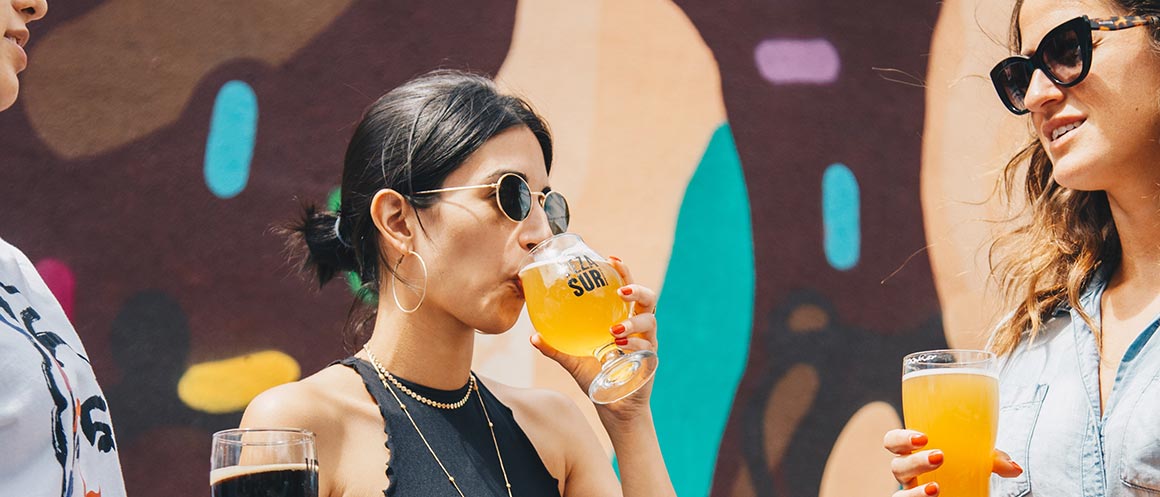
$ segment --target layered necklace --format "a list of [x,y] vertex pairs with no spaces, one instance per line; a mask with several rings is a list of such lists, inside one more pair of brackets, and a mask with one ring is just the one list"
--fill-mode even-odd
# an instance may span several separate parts
[[438,402],[428,398],[414,391],[403,384],[387,370],[377,359],[365,343],[363,348],[375,369],[384,387],[394,398],[403,412],[407,417],[425,445],[450,482],[461,497],[465,497],[457,482],[439,458],[415,421],[407,407],[392,387],[392,385],[410,397],[425,405],[441,409],[452,410],[463,407],[468,401],[473,390],[477,395],[489,428],[507,491],[509,497],[512,497],[511,485],[507,475],[494,430],[494,425],[491,421],[477,383],[474,373],[470,373],[467,392],[462,399],[453,403]]

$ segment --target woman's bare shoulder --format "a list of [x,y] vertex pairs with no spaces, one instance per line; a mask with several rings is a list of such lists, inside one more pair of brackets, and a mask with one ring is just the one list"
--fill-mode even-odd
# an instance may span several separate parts
[[350,404],[359,398],[360,391],[366,393],[358,374],[343,365],[333,365],[301,380],[280,385],[265,391],[253,399],[246,409],[241,423],[241,427],[258,427],[285,426],[312,429],[332,425],[335,420],[341,419],[344,413],[349,411]]
[[521,423],[532,422],[557,429],[563,433],[574,433],[577,422],[587,426],[586,418],[575,403],[567,396],[554,390],[539,388],[518,387],[481,377],[481,381],[490,389],[497,398],[511,409]]

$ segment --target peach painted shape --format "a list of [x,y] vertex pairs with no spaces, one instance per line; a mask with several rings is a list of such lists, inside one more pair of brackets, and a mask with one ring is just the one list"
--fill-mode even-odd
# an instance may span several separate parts
[[[637,280],[659,291],[671,252],[676,220],[686,187],[712,135],[725,119],[719,72],[715,59],[693,24],[678,6],[667,0],[576,2],[564,0],[520,1],[511,48],[497,78],[507,90],[525,96],[550,123],[557,143],[551,185],[567,194],[573,209],[572,230],[583,235],[589,244],[606,255],[617,255],[629,264]],[[526,357],[532,361],[534,373],[529,385],[567,393],[585,414],[608,452],[612,446],[600,425],[592,404],[568,374],[525,342],[532,329],[524,320],[507,334],[525,338],[511,341],[511,348],[492,347],[489,342],[508,339],[477,339],[477,363],[486,366],[479,371],[492,378],[518,378]],[[491,359],[499,354],[514,365]],[[640,198],[647,191],[647,201],[631,200]]]
[[889,430],[902,427],[902,422],[894,408],[885,402],[872,402],[859,409],[848,421],[835,442],[825,467],[819,491],[819,497],[834,497],[860,495],[890,495],[899,488],[890,471],[891,456],[882,446],[883,435]]
[[353,0],[254,0],[224,4],[199,0],[164,2],[163,7],[150,0],[106,0],[82,16],[66,21],[39,40],[29,58],[33,61],[24,75],[23,98],[28,117],[38,135],[58,155],[68,159],[99,154],[148,135],[177,120],[202,77],[229,60],[254,59],[275,67],[285,62],[323,31],[350,6]]
[[934,278],[942,309],[948,344],[957,348],[981,348],[1002,307],[994,288],[988,286],[989,266],[986,253],[995,230],[1009,228],[1006,224],[991,222],[1008,216],[1007,210],[991,195],[1000,171],[1007,161],[1029,138],[1025,122],[1007,112],[999,101],[988,77],[990,68],[1009,53],[1005,45],[1012,4],[1012,0],[966,0],[943,4],[934,32],[927,78],[926,114],[922,156],[921,191],[925,228]]

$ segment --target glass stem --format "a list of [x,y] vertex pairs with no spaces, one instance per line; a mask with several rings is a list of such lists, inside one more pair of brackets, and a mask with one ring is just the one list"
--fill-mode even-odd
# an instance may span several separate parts
[[606,364],[607,362],[622,356],[625,355],[623,351],[618,348],[614,343],[610,342],[602,347],[594,354],[596,358],[598,358],[602,364]]

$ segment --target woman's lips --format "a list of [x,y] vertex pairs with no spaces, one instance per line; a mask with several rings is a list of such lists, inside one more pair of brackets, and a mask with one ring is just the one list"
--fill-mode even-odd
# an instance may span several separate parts
[[25,52],[24,48],[20,46],[16,39],[7,35],[4,38],[4,44],[10,44],[16,50],[18,55],[17,59],[18,63],[15,71],[18,73],[22,71],[27,67],[28,61],[27,53]]

